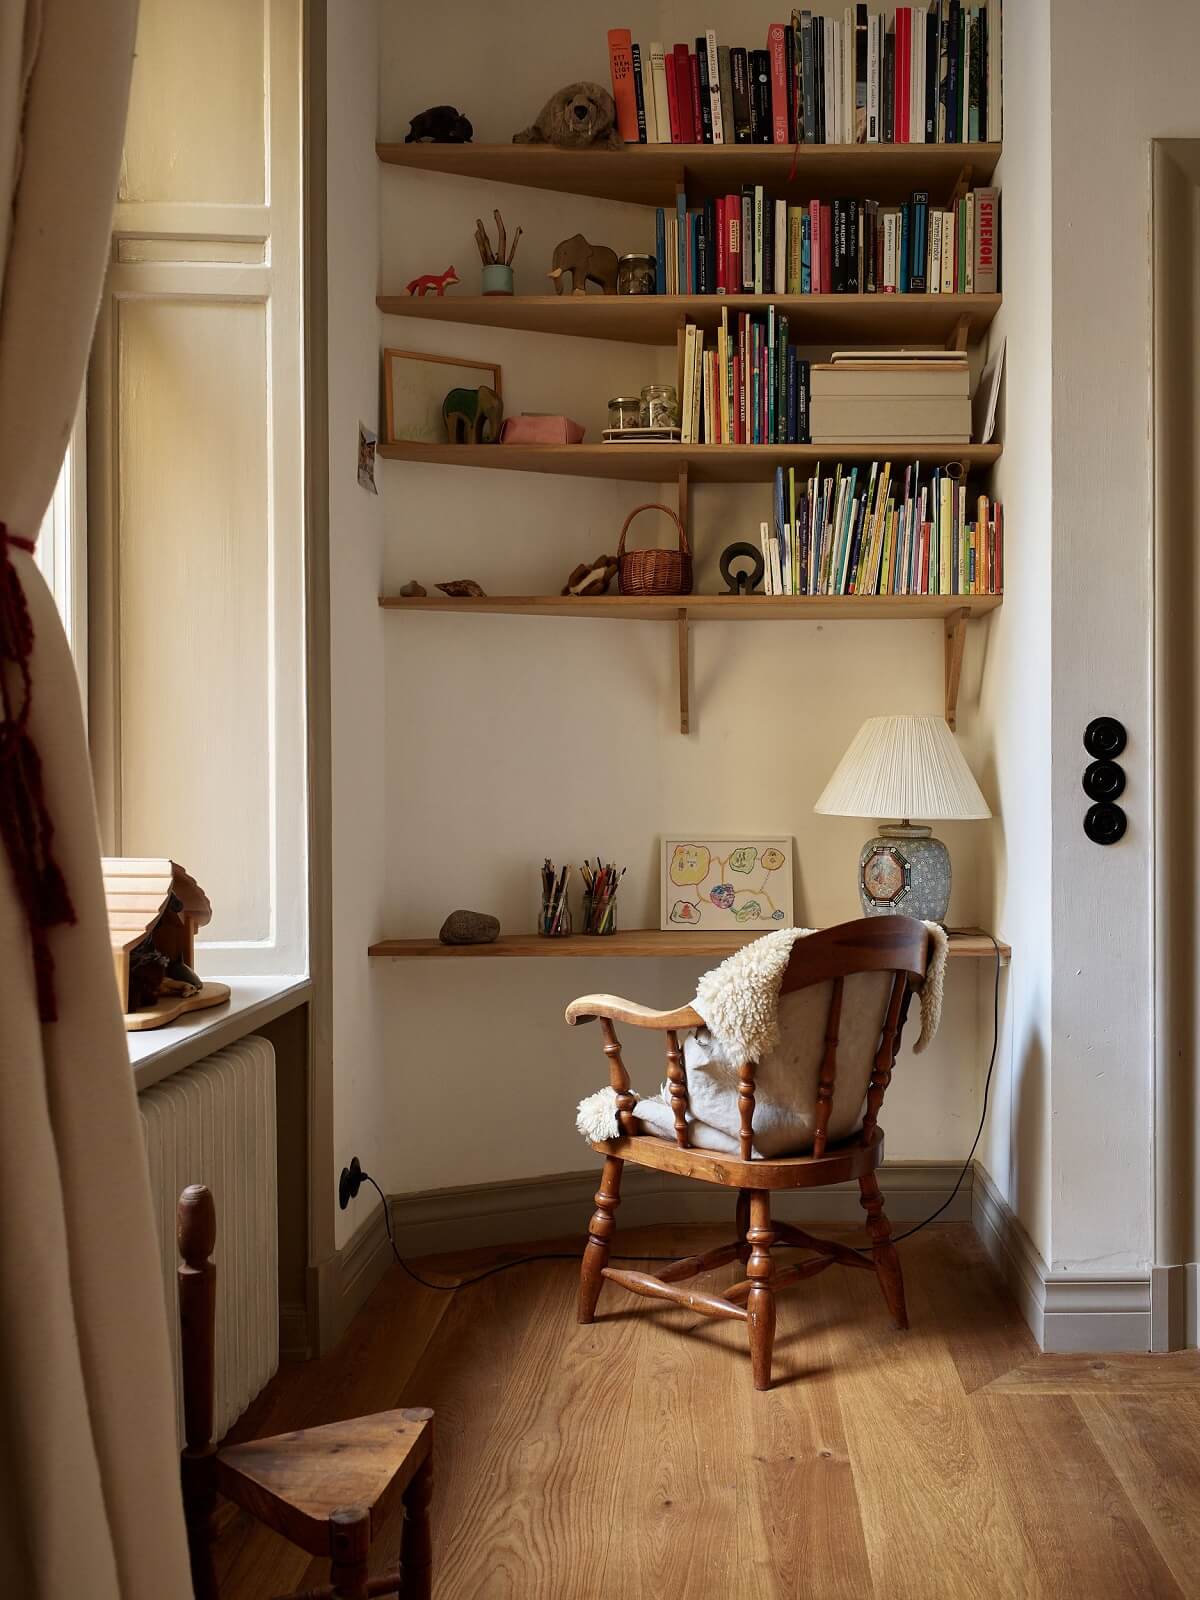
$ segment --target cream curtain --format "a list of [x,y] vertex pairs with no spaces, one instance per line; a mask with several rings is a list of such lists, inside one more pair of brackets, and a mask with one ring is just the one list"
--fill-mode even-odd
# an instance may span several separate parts
[[[10,193],[0,210],[0,516],[10,533],[6,555],[0,535],[0,669],[7,692],[0,731],[0,894],[0,1593],[26,1600],[174,1600],[191,1594],[180,1504],[164,1300],[131,1074],[112,981],[92,790],[77,683],[55,608],[27,549],[52,494],[85,369],[108,243],[134,45],[137,0],[0,0],[0,178]],[[45,944],[54,964],[40,991],[34,973],[29,884],[53,858],[62,872],[75,922],[47,929]],[[16,736],[28,690],[27,743]],[[45,813],[24,809],[40,793]]]

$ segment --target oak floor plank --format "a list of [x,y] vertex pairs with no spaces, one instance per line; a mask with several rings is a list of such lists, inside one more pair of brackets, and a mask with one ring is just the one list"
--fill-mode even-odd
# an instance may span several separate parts
[[1194,1593],[1200,1585],[1200,1396],[1194,1394],[1165,1396],[1141,1394],[1118,1397],[1085,1394],[1074,1400],[1091,1434],[1123,1488],[1128,1499],[1184,1593]]
[[971,1394],[1010,1372],[1012,1368],[1038,1359],[1038,1347],[1017,1306],[970,1224],[948,1225],[941,1237],[953,1247],[938,1249],[935,1261],[926,1247],[918,1247],[917,1236],[897,1246],[906,1264],[916,1251],[913,1269],[920,1277],[932,1313],[944,1339],[965,1394]]
[[990,1394],[1066,1395],[1194,1392],[1200,1381],[1200,1351],[1184,1351],[1165,1354],[1124,1353],[1099,1355],[1079,1354],[1042,1354],[993,1380],[987,1387]]

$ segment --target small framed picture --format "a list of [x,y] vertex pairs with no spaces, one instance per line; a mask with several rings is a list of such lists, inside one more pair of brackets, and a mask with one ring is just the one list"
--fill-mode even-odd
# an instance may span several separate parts
[[699,929],[709,933],[723,929],[730,932],[771,931],[793,925],[793,839],[752,834],[717,837],[697,833],[664,835],[661,842],[660,925],[663,930]]
[[470,361],[463,358],[391,349],[384,349],[384,373],[385,442],[391,444],[404,442],[445,443],[447,438],[442,406],[448,391],[458,387],[473,389],[486,385],[501,396],[501,370],[498,364]]

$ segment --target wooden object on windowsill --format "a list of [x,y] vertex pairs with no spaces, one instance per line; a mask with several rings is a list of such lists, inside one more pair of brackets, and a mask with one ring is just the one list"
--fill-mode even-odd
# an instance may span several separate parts
[[162,1026],[189,1012],[225,1004],[231,995],[228,985],[205,981],[198,993],[165,995],[149,1006],[130,1010],[130,972],[132,952],[151,934],[156,948],[169,958],[176,958],[189,968],[194,966],[195,931],[211,921],[211,905],[204,891],[182,867],[166,858],[104,858],[102,867],[116,983],[126,1031],[139,1031]]

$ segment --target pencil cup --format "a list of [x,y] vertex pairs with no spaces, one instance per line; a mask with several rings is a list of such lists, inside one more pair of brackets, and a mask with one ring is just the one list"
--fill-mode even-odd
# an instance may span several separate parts
[[544,895],[541,902],[541,912],[538,929],[539,934],[546,937],[563,937],[570,936],[572,932],[572,921],[569,903],[565,889],[560,897]]
[[583,899],[583,933],[594,936],[605,936],[614,934],[617,930],[616,903],[615,887],[611,893],[595,896],[586,892]]
[[514,275],[512,267],[502,263],[493,263],[482,266],[482,280],[481,289],[484,296],[514,295]]

